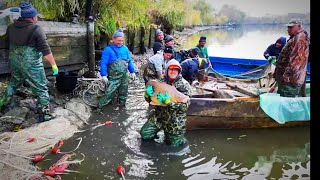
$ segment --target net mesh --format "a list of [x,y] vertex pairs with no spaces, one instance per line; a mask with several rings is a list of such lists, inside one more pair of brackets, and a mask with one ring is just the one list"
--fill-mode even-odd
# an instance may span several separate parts
[[[33,177],[33,179],[37,176],[41,176],[35,167],[31,163],[34,155],[41,155],[47,151],[61,139],[67,139],[73,136],[76,131],[83,126],[85,122],[89,119],[91,112],[90,108],[77,98],[73,99],[66,103],[65,108],[59,107],[54,109],[55,118],[49,121],[44,122],[22,130],[18,132],[7,132],[0,134],[0,177],[4,177],[9,180],[26,179]],[[34,137],[36,140],[32,142],[26,142],[29,137]]]

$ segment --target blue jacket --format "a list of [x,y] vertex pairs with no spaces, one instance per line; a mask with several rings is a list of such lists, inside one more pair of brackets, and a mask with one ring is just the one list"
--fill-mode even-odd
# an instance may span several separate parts
[[283,47],[285,46],[286,42],[286,38],[284,37],[280,37],[276,42],[280,41],[282,45],[281,46],[277,48],[276,45],[276,43],[269,45],[269,47],[265,50],[264,55],[264,56],[267,60],[269,56],[275,56],[277,60],[278,58],[278,57]]
[[[134,65],[131,58],[129,50],[126,45],[122,45],[121,47],[118,47],[112,44],[110,45],[109,45],[103,50],[100,62],[100,75],[103,76],[108,76],[108,64],[110,64],[118,59],[127,59],[128,61],[128,69],[130,73],[134,73]],[[117,58],[116,54],[115,53],[112,49],[112,48],[116,51],[119,57]]]
[[193,58],[191,59],[187,59],[185,60],[180,64],[182,68],[182,77],[186,80],[191,84],[193,80],[194,81],[195,80],[195,76],[199,68],[199,62],[197,58]]

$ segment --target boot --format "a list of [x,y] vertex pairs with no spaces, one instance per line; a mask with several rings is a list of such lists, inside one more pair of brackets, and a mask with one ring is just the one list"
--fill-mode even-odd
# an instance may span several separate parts
[[48,121],[54,118],[54,117],[50,112],[49,106],[48,105],[46,106],[41,107],[40,112],[39,122],[43,122]]

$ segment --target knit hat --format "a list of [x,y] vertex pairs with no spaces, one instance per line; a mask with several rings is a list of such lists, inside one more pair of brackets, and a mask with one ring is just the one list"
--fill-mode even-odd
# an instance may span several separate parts
[[21,17],[25,18],[29,18],[37,16],[38,14],[37,10],[36,10],[30,2],[21,2],[19,5],[19,6],[21,10]]
[[198,55],[200,51],[199,48],[196,47],[196,48],[191,49],[192,54],[194,55]]
[[164,33],[159,29],[157,29],[155,33],[156,35],[157,36],[162,33]]
[[165,38],[165,43],[170,42],[171,41],[175,39],[170,35],[167,35]]
[[173,54],[173,47],[171,46],[165,46],[163,52],[165,53],[169,53]]
[[124,37],[124,34],[122,29],[120,27],[119,29],[115,31],[112,37],[113,38],[120,37]]
[[205,36],[201,36],[199,40],[199,42],[206,42],[206,37]]

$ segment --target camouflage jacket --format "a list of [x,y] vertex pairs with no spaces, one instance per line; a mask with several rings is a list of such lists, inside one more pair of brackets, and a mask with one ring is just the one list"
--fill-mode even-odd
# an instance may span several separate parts
[[282,50],[277,61],[274,76],[275,74],[275,81],[294,86],[301,86],[304,82],[306,77],[306,73],[309,53],[309,45],[310,41],[307,32],[302,29],[294,36],[290,37],[286,44]]

